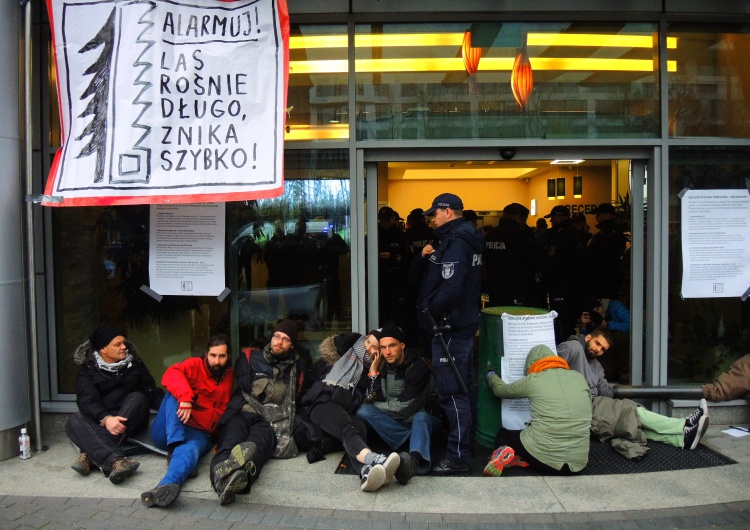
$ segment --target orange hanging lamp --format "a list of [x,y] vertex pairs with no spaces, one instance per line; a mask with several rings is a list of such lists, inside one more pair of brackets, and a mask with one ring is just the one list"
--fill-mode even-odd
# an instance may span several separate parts
[[533,74],[531,64],[528,55],[525,42],[515,59],[511,74],[511,87],[515,100],[522,110],[527,110],[533,87]]
[[476,93],[476,79],[475,75],[478,70],[478,68],[483,49],[472,47],[471,31],[465,32],[462,44],[462,57],[464,66],[469,76],[469,89],[470,93]]

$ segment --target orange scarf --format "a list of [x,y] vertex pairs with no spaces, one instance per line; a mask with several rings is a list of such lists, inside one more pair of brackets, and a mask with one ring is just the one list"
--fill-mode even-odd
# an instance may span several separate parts
[[561,368],[564,369],[569,370],[569,365],[565,360],[557,356],[548,356],[535,362],[529,367],[528,372],[529,374],[534,373],[539,373],[545,370]]

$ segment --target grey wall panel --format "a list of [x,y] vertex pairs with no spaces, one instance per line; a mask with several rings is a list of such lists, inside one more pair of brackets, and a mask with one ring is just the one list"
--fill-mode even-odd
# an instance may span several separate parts
[[[0,96],[2,96],[2,103],[0,107],[0,137],[16,139],[20,138],[18,125],[19,107],[19,28],[23,28],[19,15],[21,11],[16,2],[5,1],[0,3],[0,60]],[[5,159],[5,151],[3,151],[3,159]]]
[[0,317],[0,339],[4,345],[1,362],[4,368],[0,372],[0,403],[0,431],[17,427],[30,420],[30,403],[29,399],[28,362],[26,351],[25,313],[24,288],[21,282],[6,284],[0,283],[0,302],[1,306]]
[[[23,208],[19,170],[19,151],[20,145],[18,140],[0,137],[0,183],[2,183],[2,193],[0,193],[0,250],[0,283],[23,280],[22,230]],[[0,298],[0,308],[6,308],[6,302]],[[0,77],[15,77],[9,74],[0,73]],[[0,320],[6,316],[0,312]],[[19,123],[14,119],[17,129]],[[19,73],[15,72],[16,79]]]
[[744,0],[713,0],[709,3],[704,0],[665,0],[665,9],[668,14],[677,14],[681,13],[698,14],[714,14],[718,15],[725,14],[750,14],[750,1]]
[[352,0],[352,8],[354,13],[401,13],[470,12],[495,13],[515,12],[538,13],[568,12],[577,13],[583,11],[597,11],[607,13],[634,12],[652,12],[659,13],[661,9],[661,0],[623,0],[616,2],[605,2],[593,0],[570,0],[563,2],[556,0],[538,0],[534,1],[524,0],[467,0],[460,2],[445,0]]
[[302,14],[317,14],[328,13],[347,14],[349,11],[349,0],[287,0],[290,16]]

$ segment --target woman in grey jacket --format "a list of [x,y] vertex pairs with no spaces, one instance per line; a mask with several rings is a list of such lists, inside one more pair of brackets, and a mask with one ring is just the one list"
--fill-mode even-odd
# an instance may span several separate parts
[[521,431],[501,430],[496,441],[500,445],[484,472],[489,475],[499,475],[505,465],[523,465],[518,460],[545,473],[569,475],[582,471],[588,463],[589,444],[591,417],[591,398],[589,386],[582,375],[570,369],[565,361],[553,353],[547,346],[539,345],[530,350],[525,364],[524,377],[508,385],[493,372],[488,372],[486,379],[494,395],[502,399],[529,398],[531,406],[531,420],[527,427]]

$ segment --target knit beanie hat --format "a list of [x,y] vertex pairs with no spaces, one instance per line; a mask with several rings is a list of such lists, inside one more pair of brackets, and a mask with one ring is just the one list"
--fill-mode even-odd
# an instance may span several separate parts
[[405,335],[399,326],[392,322],[387,322],[381,329],[379,333],[379,338],[381,339],[387,337],[395,338],[398,342],[405,343]]
[[279,321],[274,329],[274,333],[277,332],[281,332],[287,335],[291,340],[293,345],[296,345],[297,338],[298,334],[302,327],[302,322],[289,319],[285,319],[280,321]]
[[118,330],[109,326],[100,326],[89,336],[89,340],[93,349],[97,352],[109,344],[115,337],[124,335]]

